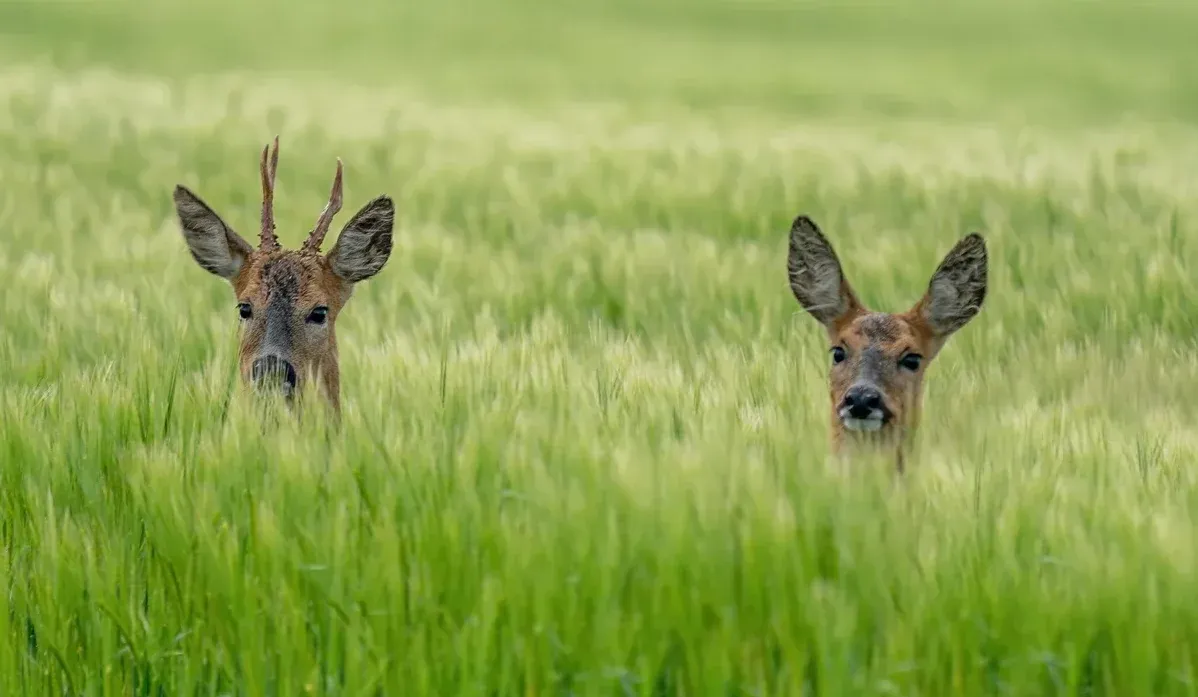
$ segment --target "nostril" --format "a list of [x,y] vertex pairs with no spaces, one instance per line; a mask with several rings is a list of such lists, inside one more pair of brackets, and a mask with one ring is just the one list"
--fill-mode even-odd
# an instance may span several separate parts
[[251,366],[251,379],[256,383],[268,380],[278,380],[290,387],[295,387],[297,380],[297,375],[295,369],[290,363],[275,356],[267,356],[254,361]]
[[281,361],[275,356],[267,356],[255,360],[252,365],[251,372],[251,377],[257,382],[272,376],[280,371],[280,365]]
[[847,392],[843,401],[842,408],[848,411],[853,418],[869,418],[874,416],[875,412],[884,411],[884,406],[882,396],[878,390],[868,387],[856,387]]

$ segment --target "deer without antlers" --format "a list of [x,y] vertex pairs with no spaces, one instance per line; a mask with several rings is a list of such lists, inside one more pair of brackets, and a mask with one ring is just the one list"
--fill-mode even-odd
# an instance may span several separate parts
[[987,291],[987,251],[983,238],[974,232],[964,237],[948,252],[932,276],[925,294],[907,313],[894,314],[869,311],[859,302],[843,272],[835,250],[808,216],[798,216],[792,224],[789,241],[788,272],[790,286],[800,305],[826,328],[831,346],[830,394],[833,448],[839,452],[846,440],[894,448],[899,472],[903,469],[905,434],[919,423],[924,372],[950,336],[979,313]]
[[243,381],[253,385],[278,387],[290,402],[305,380],[319,378],[323,392],[335,410],[339,410],[339,369],[335,330],[336,319],[350,297],[354,285],[377,274],[390,257],[395,206],[389,196],[378,196],[358,211],[342,229],[333,248],[324,256],[319,251],[332,221],[342,204],[342,164],[339,158],[329,199],[300,250],[283,250],[275,233],[274,212],[275,177],[278,163],[278,136],[272,152],[268,143],[261,155],[262,210],[259,247],[255,250],[194,193],[180,184],[175,188],[173,198],[181,229],[191,254],[200,267],[232,283],[241,322],[239,349],[239,371]]

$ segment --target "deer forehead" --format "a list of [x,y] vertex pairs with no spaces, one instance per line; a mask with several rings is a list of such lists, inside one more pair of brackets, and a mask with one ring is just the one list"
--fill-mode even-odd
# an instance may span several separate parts
[[852,318],[836,331],[836,340],[847,348],[857,350],[871,348],[886,354],[891,354],[909,350],[920,351],[929,339],[919,325],[904,315],[881,313],[865,313]]
[[240,273],[235,286],[238,296],[244,299],[256,299],[263,302],[281,301],[291,304],[320,304],[333,305],[341,295],[340,281],[332,272],[326,260],[320,255],[289,250],[284,250],[267,254],[255,255]]

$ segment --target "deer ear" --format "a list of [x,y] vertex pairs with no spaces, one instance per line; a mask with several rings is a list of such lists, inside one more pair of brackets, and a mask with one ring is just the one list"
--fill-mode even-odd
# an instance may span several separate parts
[[932,276],[926,293],[913,310],[927,323],[936,336],[943,338],[955,332],[971,320],[980,310],[986,294],[988,278],[988,256],[984,240],[978,233],[971,233],[960,240],[944,258]]
[[183,235],[193,258],[204,270],[231,281],[253,251],[252,247],[235,232],[208,206],[196,195],[180,184],[175,188],[173,199]]
[[793,220],[789,240],[788,273],[791,290],[801,306],[817,320],[826,326],[831,327],[852,313],[859,312],[861,307],[843,273],[838,257],[830,244],[810,218],[802,215]]
[[392,234],[395,211],[393,201],[386,195],[374,199],[357,212],[341,231],[336,243],[326,256],[334,273],[344,280],[354,284],[367,279],[379,272],[388,260],[392,247]]

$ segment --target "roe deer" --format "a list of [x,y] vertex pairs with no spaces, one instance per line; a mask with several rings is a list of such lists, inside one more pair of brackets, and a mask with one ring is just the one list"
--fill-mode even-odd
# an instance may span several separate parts
[[261,155],[262,200],[260,242],[256,251],[195,194],[181,184],[175,187],[173,199],[183,235],[194,260],[204,269],[231,282],[241,323],[239,343],[239,370],[243,383],[280,388],[290,404],[305,380],[320,379],[325,396],[335,412],[339,412],[339,367],[334,325],[355,284],[376,275],[386,263],[391,253],[394,204],[386,194],[370,201],[351,218],[326,256],[319,251],[333,218],[342,206],[342,164],[339,157],[329,199],[300,250],[283,250],[275,233],[273,202],[279,143],[276,135],[272,155],[268,143]]
[[869,311],[859,302],[844,274],[835,251],[812,220],[802,214],[793,221],[789,239],[788,272],[790,288],[801,306],[826,328],[831,346],[830,390],[833,451],[841,451],[846,440],[895,449],[897,469],[903,471],[905,435],[919,423],[924,372],[950,336],[979,313],[987,290],[987,251],[983,238],[975,232],[964,237],[948,252],[932,276],[925,294],[907,313],[894,314]]

